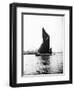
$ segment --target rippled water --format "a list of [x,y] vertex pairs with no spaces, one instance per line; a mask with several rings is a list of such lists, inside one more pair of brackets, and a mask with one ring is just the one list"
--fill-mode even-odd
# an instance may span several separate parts
[[40,56],[32,55],[24,55],[24,75],[33,75],[46,74],[57,74],[61,73],[62,75],[63,71],[63,53],[52,53],[52,55],[44,55]]

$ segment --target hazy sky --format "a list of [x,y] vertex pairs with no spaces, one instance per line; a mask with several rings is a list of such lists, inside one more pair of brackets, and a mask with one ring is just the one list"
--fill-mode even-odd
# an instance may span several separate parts
[[50,47],[51,47],[53,52],[59,52],[63,51],[64,47],[64,17],[62,16],[44,16],[40,15],[42,16],[36,15],[24,15],[24,27],[23,25],[24,29],[24,51],[35,50],[39,48],[42,42],[42,27],[43,29],[43,26],[46,31],[50,36]]

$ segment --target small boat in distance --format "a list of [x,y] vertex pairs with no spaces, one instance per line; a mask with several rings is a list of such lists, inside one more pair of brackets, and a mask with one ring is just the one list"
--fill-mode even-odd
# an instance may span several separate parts
[[51,55],[52,53],[52,48],[50,48],[50,37],[47,33],[43,27],[42,30],[42,34],[43,42],[38,50],[38,52],[34,55],[38,56],[43,55]]

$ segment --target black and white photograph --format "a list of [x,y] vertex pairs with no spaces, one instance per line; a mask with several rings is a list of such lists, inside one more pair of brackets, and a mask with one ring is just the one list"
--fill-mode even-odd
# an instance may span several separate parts
[[22,41],[23,47],[22,54],[23,64],[22,62],[23,66],[22,68],[23,70],[22,75],[33,75],[50,74],[63,74],[63,66],[64,68],[63,64],[63,60],[64,44],[64,15],[56,14],[42,14],[38,13],[40,14],[32,13],[23,13],[22,16],[23,32],[22,30],[23,34],[22,32],[23,43]]
[[11,5],[10,3],[10,86],[13,87],[32,86],[48,85],[61,84],[65,84],[72,83],[72,7],[70,6],[65,6],[51,5],[33,4],[12,3]]

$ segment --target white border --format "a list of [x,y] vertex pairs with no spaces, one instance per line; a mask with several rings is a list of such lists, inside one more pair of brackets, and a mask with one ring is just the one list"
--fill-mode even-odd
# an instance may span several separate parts
[[[49,81],[47,82],[56,81],[62,81],[69,80],[69,10],[61,10],[57,9],[59,10],[51,9],[41,9],[37,8],[39,9],[35,8],[28,8],[24,7],[26,8],[22,7],[18,7],[17,10],[17,83],[24,83],[39,82],[44,82]],[[24,12],[28,13],[27,12],[31,13],[35,12],[33,13],[42,13],[57,14],[64,14],[65,16],[64,15],[65,19],[65,44],[64,59],[64,75],[52,75],[44,77],[41,76],[37,77],[38,76],[34,77],[36,76],[32,77],[34,76],[30,77],[21,77],[21,15],[22,11],[24,14]]]

